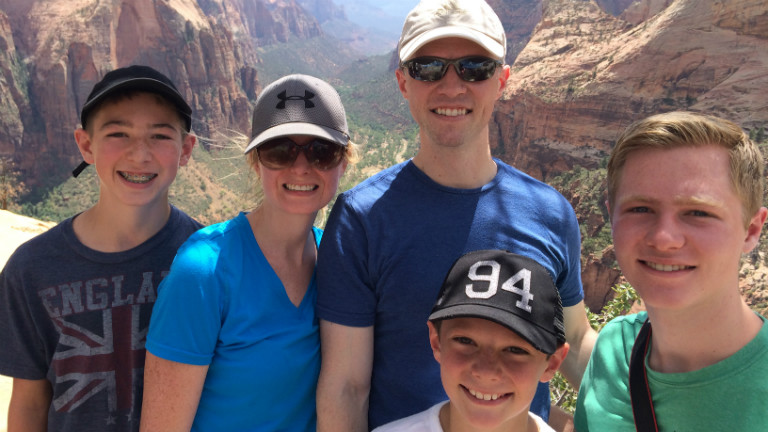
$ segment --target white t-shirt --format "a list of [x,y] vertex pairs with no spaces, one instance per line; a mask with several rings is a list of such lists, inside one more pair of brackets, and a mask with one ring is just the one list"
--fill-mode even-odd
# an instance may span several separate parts
[[[388,423],[373,430],[373,432],[444,432],[440,424],[439,417],[440,409],[449,401],[445,401],[437,404],[426,410],[408,417]],[[529,416],[536,422],[540,432],[556,432],[548,425],[538,416],[529,412]]]

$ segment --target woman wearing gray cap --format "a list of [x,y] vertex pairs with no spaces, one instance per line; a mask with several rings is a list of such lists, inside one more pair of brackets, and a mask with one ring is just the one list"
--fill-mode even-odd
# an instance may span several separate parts
[[306,75],[290,75],[265,88],[255,105],[250,143],[245,151],[248,161],[261,181],[264,200],[252,211],[225,222],[204,228],[189,239],[180,249],[169,274],[160,287],[147,338],[147,358],[141,431],[197,430],[202,431],[315,431],[315,391],[320,362],[318,326],[314,311],[316,294],[314,271],[321,230],[312,226],[317,212],[331,200],[348,163],[354,159],[354,147],[350,142],[345,112],[337,92],[326,82]]

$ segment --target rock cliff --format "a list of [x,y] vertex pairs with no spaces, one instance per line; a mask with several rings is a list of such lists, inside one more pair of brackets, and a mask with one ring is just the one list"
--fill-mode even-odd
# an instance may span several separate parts
[[496,0],[488,0],[488,4],[492,7],[497,14],[504,25],[506,31],[507,41],[507,54],[506,59],[507,63],[512,64],[515,60],[517,56],[527,44],[533,31],[541,19],[542,13],[542,0],[516,0],[512,1]]
[[[542,179],[577,165],[593,167],[609,152],[618,132],[635,120],[657,112],[679,109],[710,112],[733,120],[750,130],[768,123],[768,105],[763,94],[768,85],[768,14],[763,0],[718,0],[703,2],[696,0],[677,0],[636,25],[605,12],[592,0],[551,0],[543,2],[543,15],[530,40],[513,64],[510,80],[495,115],[492,133],[499,143],[495,150],[501,158]],[[666,4],[655,0],[645,0],[632,5],[637,9],[653,10]]]
[[8,16],[0,11],[0,155],[6,155],[13,154],[14,150],[21,146],[24,127],[22,118],[30,118],[30,108],[26,94],[28,90],[26,75],[16,49]]
[[174,81],[193,108],[193,130],[204,137],[210,137],[213,131],[227,129],[249,131],[250,113],[249,100],[254,100],[259,90],[257,45],[295,38],[309,38],[320,34],[319,24],[293,0],[129,0],[122,1],[78,0],[61,1],[42,0],[0,0],[0,106],[0,155],[13,155],[30,187],[59,184],[80,159],[71,134],[79,120],[79,110],[93,85],[109,70],[131,64],[147,64],[167,74]]

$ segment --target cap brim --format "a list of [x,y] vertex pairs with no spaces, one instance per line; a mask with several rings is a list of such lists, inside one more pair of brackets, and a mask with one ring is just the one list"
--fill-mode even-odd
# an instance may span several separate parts
[[461,304],[442,309],[433,313],[429,317],[430,321],[465,317],[478,318],[489,320],[506,327],[519,335],[531,344],[536,349],[547,354],[553,354],[557,348],[557,339],[553,331],[549,331],[540,327],[534,323],[507,311],[487,306],[475,304]]
[[163,82],[151,78],[141,77],[136,77],[117,82],[104,89],[84,104],[81,110],[81,118],[87,116],[90,111],[108,96],[118,90],[128,90],[143,91],[160,94],[165,97],[184,115],[185,126],[189,132],[191,125],[191,108],[178,92]]
[[350,138],[344,133],[337,130],[314,124],[301,122],[290,122],[277,125],[269,129],[256,136],[245,149],[244,153],[247,153],[256,148],[266,141],[281,137],[295,135],[306,135],[313,136],[331,141],[343,146],[347,146]]
[[437,40],[452,37],[469,40],[479,45],[489,52],[495,59],[504,60],[505,47],[497,41],[483,33],[465,27],[453,26],[446,26],[433,29],[416,36],[401,47],[399,55],[401,61],[406,61],[412,58],[419,49],[428,43]]

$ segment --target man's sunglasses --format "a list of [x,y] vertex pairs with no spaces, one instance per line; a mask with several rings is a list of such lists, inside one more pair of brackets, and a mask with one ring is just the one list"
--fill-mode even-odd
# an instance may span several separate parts
[[415,58],[405,61],[400,64],[401,68],[406,68],[410,76],[415,79],[420,81],[431,82],[438,81],[444,77],[450,65],[453,65],[458,75],[462,80],[470,82],[483,81],[492,77],[495,72],[496,68],[502,65],[501,61],[481,56],[472,56],[455,59],[449,59],[425,56]]
[[342,146],[333,142],[318,138],[314,139],[306,145],[299,145],[295,142],[287,137],[280,137],[268,141],[258,146],[256,150],[260,161],[266,167],[270,169],[281,169],[289,167],[294,163],[298,156],[299,152],[303,153],[309,164],[321,170],[327,170],[336,167],[343,159],[346,149]]

